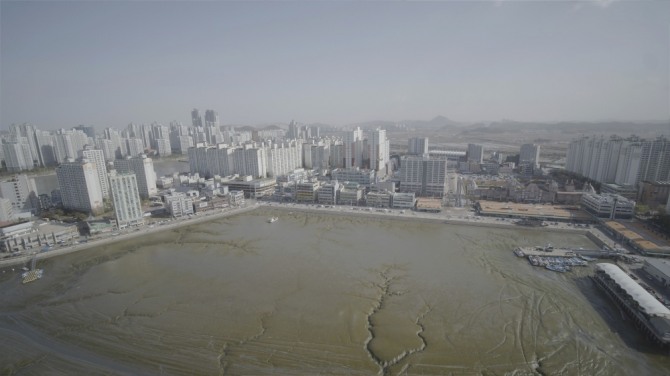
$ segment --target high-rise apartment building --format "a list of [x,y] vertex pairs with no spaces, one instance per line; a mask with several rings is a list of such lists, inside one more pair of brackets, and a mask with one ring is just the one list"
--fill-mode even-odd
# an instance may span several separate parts
[[57,163],[54,148],[55,139],[50,132],[36,129],[34,136],[37,147],[39,157],[42,162],[43,166],[55,166]]
[[169,139],[159,138],[158,138],[154,140],[155,146],[155,148],[159,156],[164,157],[172,155],[171,143]]
[[364,152],[363,143],[363,133],[359,126],[355,130],[349,131],[345,131],[342,136],[344,148],[344,167],[347,168],[363,167]]
[[193,109],[191,113],[193,127],[202,127],[203,125],[202,118],[200,114],[199,113],[198,109]]
[[75,161],[72,159],[68,159],[56,168],[56,173],[60,190],[62,204],[65,209],[77,210],[95,214],[97,214],[103,210],[103,200],[102,191],[100,187],[98,173],[95,164],[86,159],[82,159]]
[[670,180],[670,142],[663,135],[654,140],[644,142],[641,157],[640,175],[637,181],[666,181]]
[[106,163],[104,154],[102,150],[96,149],[89,145],[86,145],[84,149],[81,152],[82,157],[87,159],[91,162],[94,163],[97,171],[101,190],[103,198],[110,198],[109,186],[107,176]]
[[76,139],[75,140],[72,132],[60,129],[54,136],[55,141],[54,144],[54,150],[57,164],[69,159],[73,159],[77,157]]
[[38,147],[34,136],[36,128],[30,124],[24,123],[19,125],[13,124],[10,127],[10,133],[14,138],[20,142],[27,144],[30,151],[31,158],[30,161],[31,166],[44,166],[43,161],[39,157]]
[[387,164],[389,160],[389,141],[386,136],[386,131],[378,128],[372,132],[372,138],[369,146],[370,154],[369,158],[370,162],[370,169],[375,170],[379,176],[386,176],[387,172]]
[[[19,141],[12,141],[2,144],[3,153],[7,170],[10,172],[19,172],[25,170],[29,170],[33,169],[33,160],[29,145],[28,143]],[[23,137],[19,137],[19,139],[24,139]]]
[[144,223],[141,205],[141,200],[138,188],[136,175],[132,173],[118,173],[112,170],[109,175],[109,181],[112,199],[116,217],[117,224],[117,228],[121,229],[130,226],[140,225]]
[[482,163],[483,161],[484,150],[483,145],[475,144],[468,144],[467,153],[467,160],[473,162],[478,163]]
[[429,143],[427,137],[417,137],[408,139],[408,155],[421,155],[428,154],[428,147]]
[[538,166],[540,154],[540,145],[532,144],[523,144],[520,149],[519,163],[529,163],[536,167]]
[[111,141],[112,147],[114,151],[114,157],[109,159],[109,155],[105,157],[109,160],[112,160],[116,158],[122,158],[128,155],[127,150],[127,146],[125,142],[122,142],[122,139],[117,129],[112,128],[106,128],[103,133],[103,137]]
[[447,179],[447,160],[443,159],[432,159],[425,157],[408,156],[401,160],[401,167],[399,172],[400,180],[400,185],[399,190],[402,192],[412,192],[420,196],[442,197],[448,192]]
[[38,209],[38,195],[36,185],[34,179],[24,174],[21,174],[0,182],[0,196],[10,201],[14,213],[18,213],[22,212],[31,211]]
[[153,165],[153,160],[144,154],[141,154],[136,157],[128,157],[124,159],[118,159],[114,161],[114,166],[118,173],[133,173],[136,175],[138,188],[141,198],[148,198],[157,193],[156,180],[156,174]]
[[206,110],[205,113],[205,125],[207,126],[219,128],[219,116],[217,112],[213,110]]
[[144,153],[144,143],[141,138],[130,138],[126,139],[128,154],[129,156],[134,157]]
[[643,140],[635,136],[624,139],[612,135],[608,140],[603,137],[583,137],[570,143],[566,157],[566,170],[577,173],[594,180],[605,183],[614,183],[622,185],[635,185],[644,180],[653,181],[662,181],[670,179],[670,144],[665,137],[660,137],[653,141]]

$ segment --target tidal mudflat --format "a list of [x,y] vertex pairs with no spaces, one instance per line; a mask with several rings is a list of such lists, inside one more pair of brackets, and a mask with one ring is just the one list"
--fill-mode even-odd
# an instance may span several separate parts
[[[517,245],[594,246],[585,236],[520,228],[508,229],[365,217],[350,217],[282,210],[263,209],[42,261],[45,278],[24,286],[16,274],[0,276],[0,362],[2,373],[39,374],[347,374],[513,374],[589,375],[670,374],[670,360],[646,341],[589,280],[590,267],[563,274],[532,267],[524,260],[514,257],[511,251]],[[267,224],[268,216],[279,215],[277,223]]]

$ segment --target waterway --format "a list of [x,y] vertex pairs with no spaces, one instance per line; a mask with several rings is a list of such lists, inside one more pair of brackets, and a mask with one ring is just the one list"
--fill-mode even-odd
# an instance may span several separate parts
[[[505,229],[379,218],[338,216],[267,208],[233,216],[42,261],[43,279],[23,286],[17,273],[0,274],[0,373],[41,374],[287,374],[303,375],[324,374],[365,375],[376,374],[643,375],[670,374],[670,360],[641,336],[589,279],[590,267],[563,274],[535,268],[510,252],[516,245],[594,246],[586,237],[537,229]],[[280,216],[275,224],[266,223],[269,216]]]

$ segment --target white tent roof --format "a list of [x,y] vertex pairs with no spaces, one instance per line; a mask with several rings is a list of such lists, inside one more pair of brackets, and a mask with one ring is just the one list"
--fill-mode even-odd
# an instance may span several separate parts
[[666,307],[636,282],[632,278],[616,265],[607,263],[598,263],[595,268],[606,273],[637,302],[641,309],[645,311],[648,315],[670,318],[670,310]]

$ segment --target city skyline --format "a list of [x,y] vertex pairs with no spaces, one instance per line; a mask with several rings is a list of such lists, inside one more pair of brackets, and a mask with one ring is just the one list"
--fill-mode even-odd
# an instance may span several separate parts
[[462,122],[509,120],[546,122],[618,120],[623,121],[668,120],[670,112],[669,87],[670,3],[601,1],[528,3],[501,1],[497,2],[395,3],[66,3],[1,2],[1,68],[0,128],[5,130],[13,123],[31,123],[42,129],[70,128],[80,124],[120,128],[131,122],[142,123],[179,121],[188,126],[192,108],[217,110],[221,124],[255,125],[291,121],[340,125],[379,120],[429,119],[441,114]]

